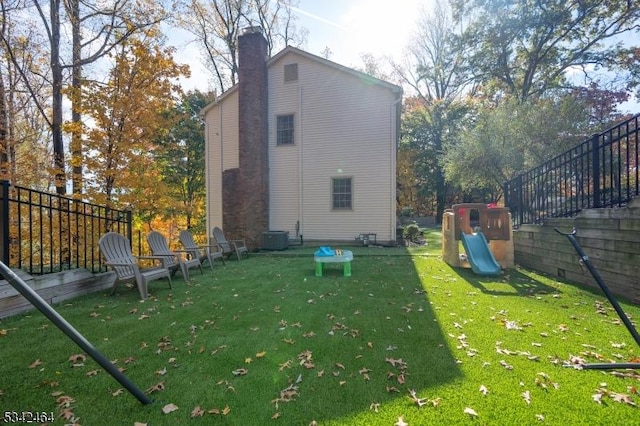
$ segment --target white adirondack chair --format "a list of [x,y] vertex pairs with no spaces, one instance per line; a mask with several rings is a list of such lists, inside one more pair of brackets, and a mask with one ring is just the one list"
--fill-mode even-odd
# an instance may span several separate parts
[[228,257],[235,253],[238,259],[241,260],[243,254],[249,255],[248,248],[247,248],[244,240],[227,240],[224,235],[222,229],[218,227],[214,227],[212,231],[212,235],[216,243],[222,248],[223,254]]
[[[151,256],[133,256],[131,250],[130,243],[128,239],[122,235],[114,232],[109,232],[101,237],[98,243],[100,251],[106,261],[106,265],[113,269],[116,274],[116,279],[113,285],[111,293],[113,296],[118,285],[125,282],[135,281],[142,299],[148,299],[148,282],[163,278],[167,278],[169,285],[172,289],[171,274],[168,268],[164,266],[163,259],[159,257]],[[161,266],[145,269],[141,269],[138,264],[138,259],[154,259],[162,265]]]
[[218,258],[222,260],[223,264],[225,264],[225,262],[222,250],[219,245],[209,245],[201,246],[196,243],[190,231],[186,230],[182,230],[179,234],[179,239],[184,248],[184,251],[192,258],[198,258],[201,263],[208,261],[212,271],[213,270],[214,260]]
[[196,267],[200,268],[201,273],[203,273],[202,266],[199,258],[188,258],[184,259],[179,253],[170,249],[166,239],[162,234],[156,231],[152,231],[147,236],[147,241],[152,252],[153,256],[159,256],[163,258],[164,264],[174,275],[178,268],[180,269],[186,281],[189,281],[189,269]]

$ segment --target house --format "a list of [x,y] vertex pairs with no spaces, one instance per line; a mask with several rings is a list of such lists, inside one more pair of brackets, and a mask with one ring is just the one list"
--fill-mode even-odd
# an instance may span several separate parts
[[214,226],[221,226],[229,238],[244,238],[251,248],[261,247],[262,233],[268,230],[288,231],[292,238],[298,229],[306,241],[352,242],[361,233],[376,233],[378,242],[396,241],[396,159],[402,91],[399,87],[290,46],[271,57],[267,58],[267,42],[258,28],[251,27],[238,37],[238,83],[203,109],[206,137],[207,226],[210,231]]

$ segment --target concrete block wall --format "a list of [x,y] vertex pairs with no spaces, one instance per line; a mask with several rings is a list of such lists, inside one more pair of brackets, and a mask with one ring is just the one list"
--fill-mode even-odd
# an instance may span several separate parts
[[561,218],[547,219],[544,225],[524,225],[513,233],[515,262],[522,266],[600,290],[598,285],[586,267],[582,265],[578,255],[568,239],[554,231],[556,227],[564,232],[570,232],[574,226],[577,231],[576,239],[609,288],[615,294],[636,303],[640,303],[640,199],[635,199],[627,207],[614,209],[592,209],[583,211],[576,218]]

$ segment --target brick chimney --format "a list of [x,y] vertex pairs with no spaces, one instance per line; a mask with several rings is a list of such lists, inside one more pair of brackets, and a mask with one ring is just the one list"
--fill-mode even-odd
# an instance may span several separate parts
[[269,183],[267,93],[267,75],[268,45],[259,27],[248,27],[238,38],[238,79],[239,101],[239,169],[230,170],[223,175],[223,226],[228,239],[245,239],[249,249],[255,249],[261,246],[262,233],[268,230],[269,222]]

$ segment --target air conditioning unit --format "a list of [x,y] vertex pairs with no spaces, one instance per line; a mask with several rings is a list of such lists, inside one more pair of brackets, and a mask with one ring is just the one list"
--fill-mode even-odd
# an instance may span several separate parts
[[262,233],[262,249],[267,250],[284,250],[288,248],[288,242],[289,240],[287,231],[267,231]]

